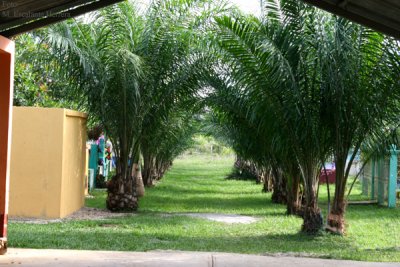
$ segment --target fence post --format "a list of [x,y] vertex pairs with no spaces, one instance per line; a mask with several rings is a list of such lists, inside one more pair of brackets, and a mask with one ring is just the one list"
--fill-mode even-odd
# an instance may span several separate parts
[[375,165],[376,163],[375,158],[372,158],[371,162],[372,167],[371,174],[371,197],[370,195],[371,200],[375,199]]
[[[367,168],[364,168],[363,172],[362,170],[363,173],[361,177],[362,177],[362,194],[368,196],[368,181],[365,177],[365,169]],[[372,177],[372,172],[371,175]]]
[[390,171],[389,175],[388,188],[388,207],[391,208],[395,208],[396,206],[396,196],[397,176],[397,153],[396,146],[394,145],[393,144],[390,150],[391,155],[390,158],[390,167],[389,171]]
[[378,185],[378,203],[379,205],[383,205],[385,201],[384,190],[384,181],[385,177],[383,177],[384,175],[384,158],[379,158],[378,161],[378,175],[377,179]]

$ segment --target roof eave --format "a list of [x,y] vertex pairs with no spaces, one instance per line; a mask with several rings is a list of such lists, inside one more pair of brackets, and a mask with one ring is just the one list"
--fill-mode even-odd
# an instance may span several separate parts
[[340,16],[346,18],[350,20],[368,27],[372,29],[383,33],[396,38],[396,39],[400,39],[400,24],[394,26],[393,23],[389,18],[376,18],[374,11],[366,8],[364,12],[360,13],[354,12],[347,10],[345,4],[349,1],[337,0],[301,0],[307,3],[322,9],[329,12]]
[[[88,3],[85,1],[76,1],[76,5],[81,4],[75,8],[68,6],[60,6],[54,9],[50,10],[48,14],[52,14],[51,16],[43,17],[39,18],[35,20],[31,21],[24,19],[19,20],[13,23],[14,25],[4,31],[0,31],[0,35],[8,38],[46,26],[71,18],[79,16],[92,11],[120,2],[125,0],[101,0],[99,1],[93,1]],[[85,2],[88,4],[83,4]]]

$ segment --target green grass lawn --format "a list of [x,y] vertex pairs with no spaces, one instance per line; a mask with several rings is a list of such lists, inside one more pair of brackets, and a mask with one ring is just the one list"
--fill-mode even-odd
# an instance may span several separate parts
[[[367,206],[348,206],[346,217],[348,225],[346,237],[324,234],[313,237],[305,235],[299,232],[302,222],[300,218],[285,215],[285,206],[270,203],[271,194],[261,193],[261,186],[249,181],[228,180],[224,179],[231,170],[233,158],[222,158],[206,156],[192,156],[176,160],[174,166],[157,186],[146,191],[145,197],[140,200],[138,213],[120,218],[92,221],[69,221],[43,225],[13,222],[9,224],[9,246],[14,247],[85,249],[104,250],[145,251],[160,249],[166,249],[190,251],[210,251],[260,254],[280,252],[287,252],[312,255],[316,257],[335,258],[372,261],[400,261],[400,208],[390,209],[373,205]],[[258,222],[251,224],[236,224],[232,225],[174,214],[186,212],[229,213],[255,216],[261,218]],[[87,199],[87,206],[105,208],[105,191],[95,191],[95,199]],[[326,216],[326,187],[322,186],[320,192],[320,204]],[[352,195],[352,199],[362,199],[358,183]]]

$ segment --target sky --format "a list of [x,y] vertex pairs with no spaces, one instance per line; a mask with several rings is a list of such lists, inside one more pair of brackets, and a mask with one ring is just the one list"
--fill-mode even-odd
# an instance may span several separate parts
[[[246,13],[251,14],[258,16],[260,13],[260,0],[227,0],[230,2],[238,6],[242,11]],[[150,2],[150,0],[136,0],[136,2],[143,3],[145,4]]]
[[[257,16],[259,16],[261,12],[260,5],[260,0],[228,0],[228,1],[237,6],[245,13],[250,14]],[[141,4],[148,5],[148,3],[152,0],[130,0]],[[90,21],[90,16],[87,15],[83,17],[85,21]]]
[[243,12],[257,16],[260,14],[260,0],[228,0],[239,7]]

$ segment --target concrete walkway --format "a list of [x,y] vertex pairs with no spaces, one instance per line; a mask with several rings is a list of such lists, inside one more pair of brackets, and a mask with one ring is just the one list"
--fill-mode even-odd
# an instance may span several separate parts
[[321,266],[326,267],[369,267],[400,266],[400,263],[373,263],[350,261],[344,261],[320,259],[289,257],[277,257],[248,255],[224,253],[204,252],[181,252],[177,251],[167,252],[123,252],[99,251],[49,250],[18,249],[9,249],[8,253],[4,256],[0,256],[0,266],[54,266],[95,267],[111,266],[115,267],[124,266],[157,267],[259,267],[265,266],[272,267],[282,267],[286,266],[305,267],[317,267]]

